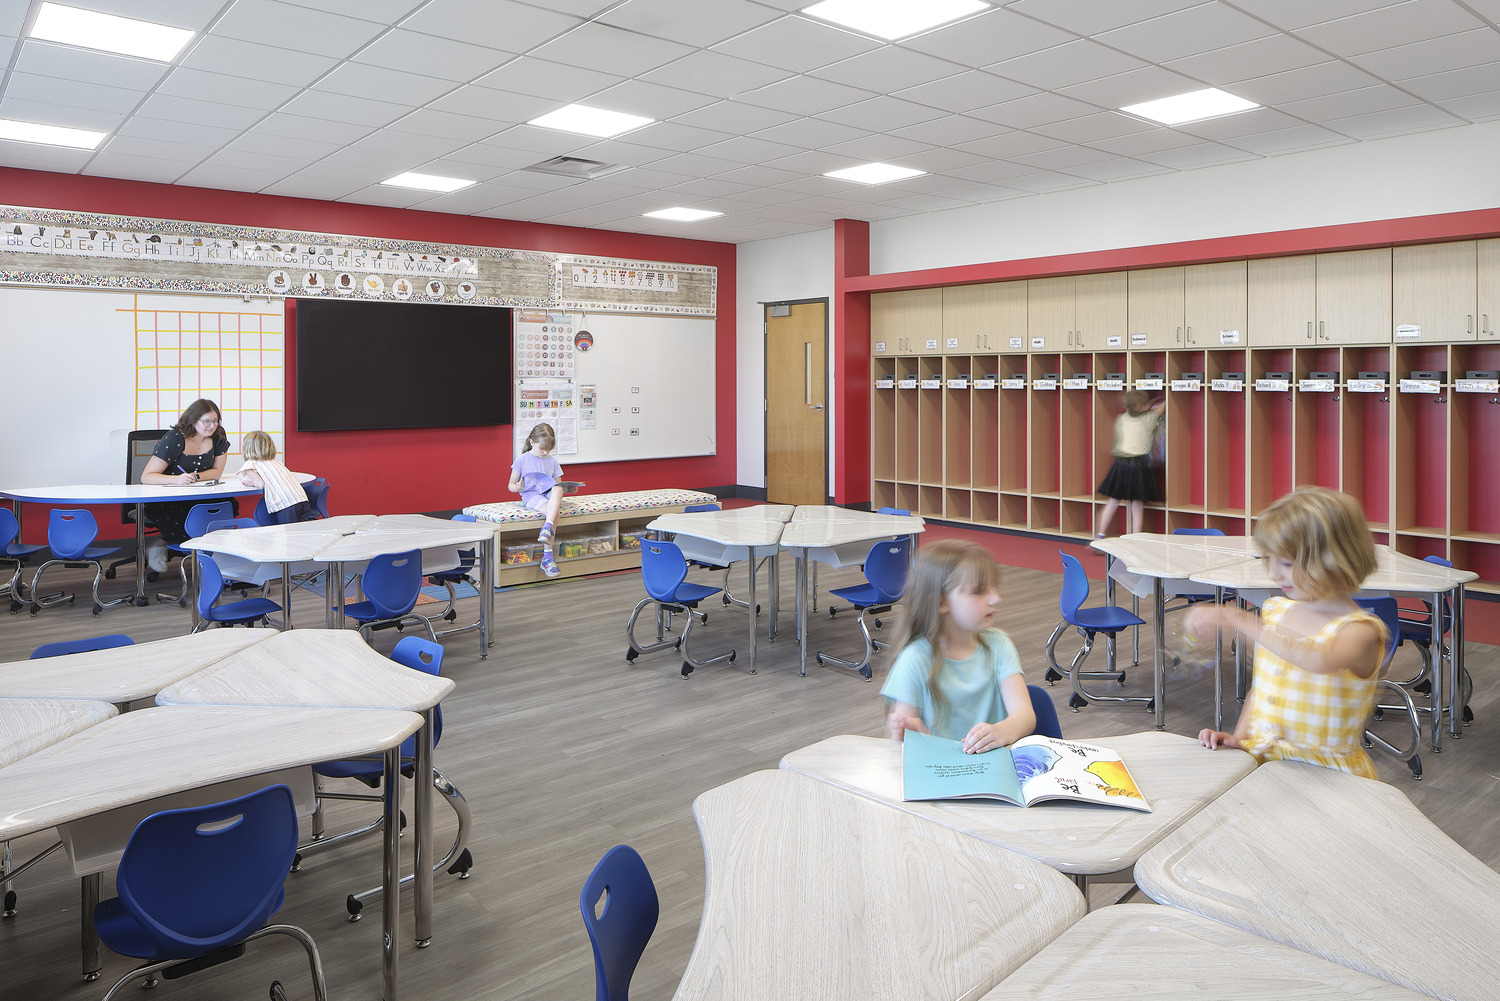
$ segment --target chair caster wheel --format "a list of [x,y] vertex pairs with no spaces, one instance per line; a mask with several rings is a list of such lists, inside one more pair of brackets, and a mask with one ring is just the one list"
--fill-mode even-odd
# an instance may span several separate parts
[[1154,699],[1152,699],[1147,701],[1146,706],[1146,712],[1155,715],[1155,710]]
[[92,982],[98,980],[101,975],[101,971],[95,971],[82,974],[84,982]]
[[22,602],[12,600],[10,603],[10,610],[12,614],[17,613],[24,606]]
[[473,858],[469,849],[466,848],[455,861],[446,871],[450,874],[457,874],[460,879],[467,879],[470,875],[469,871],[473,864]]
[[681,675],[684,680],[692,673],[693,669],[692,665],[684,661],[681,668]]
[[1464,705],[1462,712],[1462,716],[1461,719],[1462,725],[1467,726],[1471,724],[1474,717],[1471,709],[1468,705]]
[[158,572],[153,570],[147,571],[146,580],[153,583],[158,581],[160,576]]
[[681,650],[681,637],[679,637],[673,646],[673,650]]
[[348,922],[356,922],[360,920],[362,916],[361,912],[364,904],[351,894],[346,899],[346,908],[348,912]]
[[112,580],[116,577],[116,572],[114,568],[109,568],[104,573],[104,578],[108,580]]
[[722,604],[727,607],[732,603],[731,599],[726,593],[722,597]]
[[280,981],[273,981],[269,989],[269,997],[270,1001],[288,1001],[288,997]]
[[67,602],[70,606],[76,604],[76,595],[70,595]]
[[1412,691],[1425,695],[1430,695],[1432,688],[1430,680],[1424,680],[1412,686]]
[[732,651],[729,656],[728,663],[732,665],[736,662],[737,652]]
[[1088,704],[1087,700],[1076,693],[1070,696],[1068,704],[1075,713]]
[[4,896],[3,917],[8,918],[12,917],[16,914],[17,893],[13,890],[8,890]]
[[868,682],[872,680],[872,669],[868,664],[859,670],[860,675]]
[[627,650],[626,659],[627,663],[632,663],[638,655],[638,651],[632,647]]
[[98,605],[94,605],[91,612],[92,616],[96,617],[100,615],[104,609],[103,610],[103,606]]
[[143,597],[136,597],[132,603],[138,607],[149,607],[151,603],[149,598]]
[[831,619],[836,617],[837,609],[833,608],[829,608],[828,612]]
[[1049,668],[1045,674],[1044,679],[1049,686],[1055,684],[1055,682],[1062,680],[1062,675],[1054,669]]
[[881,619],[878,618],[874,620],[874,625],[877,630],[883,630],[883,623]]
[[1373,719],[1378,722],[1383,720],[1383,711],[1377,710],[1373,715]]
[[446,621],[451,622],[455,621],[457,616],[456,611],[451,611],[442,617]]
[[300,852],[294,854],[293,862],[289,871],[296,872],[300,871],[303,858]]
[[1125,672],[1121,672],[1118,680],[1117,685],[1121,687],[1125,686],[1126,682],[1126,676]]

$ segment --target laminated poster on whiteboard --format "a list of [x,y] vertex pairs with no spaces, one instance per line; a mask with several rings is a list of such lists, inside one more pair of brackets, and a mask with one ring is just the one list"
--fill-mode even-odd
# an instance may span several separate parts
[[573,379],[575,374],[574,359],[575,344],[574,339],[575,317],[569,314],[555,311],[517,309],[514,314],[513,329],[515,349],[515,377],[521,379],[539,378],[558,379]]
[[532,380],[518,385],[516,392],[516,413],[514,421],[514,454],[519,457],[535,424],[546,422],[553,428],[557,443],[554,455],[577,454],[578,410],[574,382],[567,380]]

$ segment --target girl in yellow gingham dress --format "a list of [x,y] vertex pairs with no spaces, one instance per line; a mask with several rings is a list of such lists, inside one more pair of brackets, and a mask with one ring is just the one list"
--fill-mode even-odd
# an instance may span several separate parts
[[1377,770],[1362,745],[1362,735],[1374,704],[1387,635],[1384,624],[1349,598],[1376,567],[1374,544],[1359,503],[1349,495],[1319,487],[1301,487],[1268,507],[1255,526],[1255,538],[1271,578],[1287,597],[1268,598],[1259,617],[1225,606],[1197,606],[1189,611],[1183,630],[1193,633],[1229,630],[1257,645],[1251,689],[1234,733],[1203,729],[1199,741],[1208,748],[1223,746],[1243,749],[1262,761],[1277,759],[1302,761],[1375,779]]
[[[1247,700],[1248,729],[1239,746],[1263,762],[1271,759],[1300,760],[1373,779],[1378,777],[1373,763],[1362,745],[1362,737],[1377,696],[1378,670],[1364,677],[1347,670],[1334,674],[1317,674],[1304,670],[1262,644],[1255,655],[1253,687]],[[1381,651],[1387,641],[1385,625],[1374,615],[1361,609],[1329,621],[1317,634],[1303,641],[1312,653],[1321,656],[1339,629],[1354,621],[1366,621],[1378,632]],[[1270,598],[1262,608],[1262,629],[1275,630],[1294,602],[1284,598]]]

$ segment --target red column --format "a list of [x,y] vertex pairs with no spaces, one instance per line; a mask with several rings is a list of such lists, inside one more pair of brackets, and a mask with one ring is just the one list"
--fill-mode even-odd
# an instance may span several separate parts
[[848,290],[848,279],[869,274],[869,225],[868,221],[841,219],[834,222],[835,247],[834,348],[836,371],[835,397],[837,401],[834,490],[834,501],[841,505],[867,504],[870,500],[871,474],[870,413],[870,312],[868,292]]

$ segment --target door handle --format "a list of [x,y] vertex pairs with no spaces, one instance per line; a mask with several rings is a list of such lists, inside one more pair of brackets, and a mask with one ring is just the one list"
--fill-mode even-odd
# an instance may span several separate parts
[[811,363],[812,357],[812,342],[804,342],[805,354],[804,366],[805,384],[805,405],[810,409],[817,411],[823,411],[823,403],[814,404],[811,399],[812,391]]

